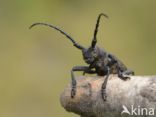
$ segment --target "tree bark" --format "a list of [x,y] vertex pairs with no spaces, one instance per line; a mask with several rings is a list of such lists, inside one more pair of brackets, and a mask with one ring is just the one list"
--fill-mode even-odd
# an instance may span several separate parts
[[[153,114],[150,109],[154,109],[154,115],[151,117],[156,117],[156,76],[131,76],[130,80],[124,81],[117,77],[118,76],[111,75],[109,78],[106,90],[107,96],[107,100],[103,102],[101,95],[101,86],[103,82],[105,77],[89,77],[85,76],[79,77],[76,78],[77,82],[77,86],[76,95],[72,100],[70,93],[71,95],[71,84],[68,85],[64,90],[60,97],[60,100],[61,104],[67,111],[75,113],[81,116],[82,117],[122,117],[122,116],[126,117],[133,114],[133,116],[137,116],[139,114],[143,114],[144,117],[148,116],[149,114]],[[126,107],[130,113],[129,114],[125,113],[121,114],[121,113],[124,109],[122,108]],[[147,108],[147,113],[146,113],[145,109],[143,113],[141,113],[141,111],[142,107],[143,108]],[[132,109],[136,108],[134,113]]]

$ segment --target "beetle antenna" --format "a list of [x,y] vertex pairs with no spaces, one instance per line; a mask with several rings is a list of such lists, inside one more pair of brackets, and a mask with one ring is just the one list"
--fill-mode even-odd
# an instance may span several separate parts
[[66,33],[60,29],[50,24],[44,23],[36,23],[32,24],[29,28],[30,29],[35,26],[40,25],[48,26],[49,27],[54,29],[58,31],[67,37],[73,44],[73,45],[79,49],[82,49],[80,50],[84,49],[84,47],[80,45],[70,36]]
[[109,18],[106,14],[102,13],[100,14],[99,14],[96,24],[94,32],[94,35],[91,46],[93,48],[95,48],[95,46],[97,42],[97,38],[96,37],[98,30],[100,20],[101,16],[103,16],[107,18]]

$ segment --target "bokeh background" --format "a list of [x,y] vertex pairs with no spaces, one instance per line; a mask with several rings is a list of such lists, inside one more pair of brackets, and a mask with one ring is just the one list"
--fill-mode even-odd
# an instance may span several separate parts
[[93,35],[93,32],[98,14],[102,12],[106,13],[109,17],[109,20],[102,18],[98,35],[98,45],[104,48],[109,52],[113,53],[124,62],[127,66],[135,71],[137,75],[155,75],[156,73],[156,16],[156,1],[152,0],[0,0],[0,117],[56,117],[54,116],[63,117],[79,117],[76,115],[65,111],[61,106],[59,101],[59,97],[64,88],[70,81],[70,70],[75,65],[85,65],[82,59],[82,56],[80,51],[73,47],[71,42],[58,32],[46,27],[40,26],[36,27],[29,31],[28,28],[33,22],[45,22],[50,23],[59,27],[69,34],[78,42],[87,47],[89,46]]

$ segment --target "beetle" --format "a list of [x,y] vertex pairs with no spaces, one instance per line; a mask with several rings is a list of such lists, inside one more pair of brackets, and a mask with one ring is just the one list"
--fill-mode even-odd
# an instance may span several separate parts
[[83,58],[84,60],[88,65],[89,66],[74,66],[71,70],[71,81],[72,79],[71,86],[71,98],[74,98],[76,94],[76,88],[77,84],[74,73],[76,71],[83,71],[83,75],[85,75],[85,73],[92,74],[96,74],[99,76],[106,76],[103,83],[102,82],[101,91],[101,95],[103,100],[106,101],[107,96],[106,92],[106,88],[108,80],[110,74],[117,74],[120,79],[125,80],[130,79],[130,75],[134,75],[134,71],[133,71],[129,69],[124,65],[122,61],[120,61],[117,57],[101,48],[97,46],[96,47],[97,40],[97,36],[100,20],[103,15],[106,18],[108,18],[107,14],[101,13],[98,15],[97,21],[95,26],[93,38],[91,44],[88,48],[86,48],[79,44],[69,35],[65,32],[59,28],[53,25],[45,23],[36,23],[32,24],[29,28],[30,29],[35,26],[40,25],[48,26],[49,27],[54,29],[58,31],[64,35],[72,42],[75,47],[82,51]]

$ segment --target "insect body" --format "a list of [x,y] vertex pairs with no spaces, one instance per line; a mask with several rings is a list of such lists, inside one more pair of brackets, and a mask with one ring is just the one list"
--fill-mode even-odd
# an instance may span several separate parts
[[38,25],[42,25],[50,27],[58,31],[64,35],[72,42],[75,47],[82,51],[83,58],[84,60],[89,66],[74,66],[71,71],[72,84],[70,85],[72,86],[71,93],[71,98],[75,98],[74,97],[76,94],[76,87],[77,83],[75,79],[74,72],[75,71],[83,71],[83,75],[85,75],[85,73],[92,74],[96,74],[99,76],[106,76],[106,77],[102,85],[101,90],[102,99],[105,101],[107,96],[106,93],[106,87],[108,79],[110,74],[118,74],[118,77],[122,79],[122,80],[126,80],[130,78],[129,77],[128,75],[134,75],[134,72],[128,69],[127,68],[122,62],[113,55],[100,48],[97,45],[96,47],[97,40],[96,36],[97,36],[98,29],[101,16],[108,18],[108,17],[106,14],[102,13],[98,16],[97,20],[91,45],[89,48],[86,48],[77,43],[75,40],[66,33],[60,29],[52,25],[44,23],[35,23],[30,26],[30,29],[35,26]]

